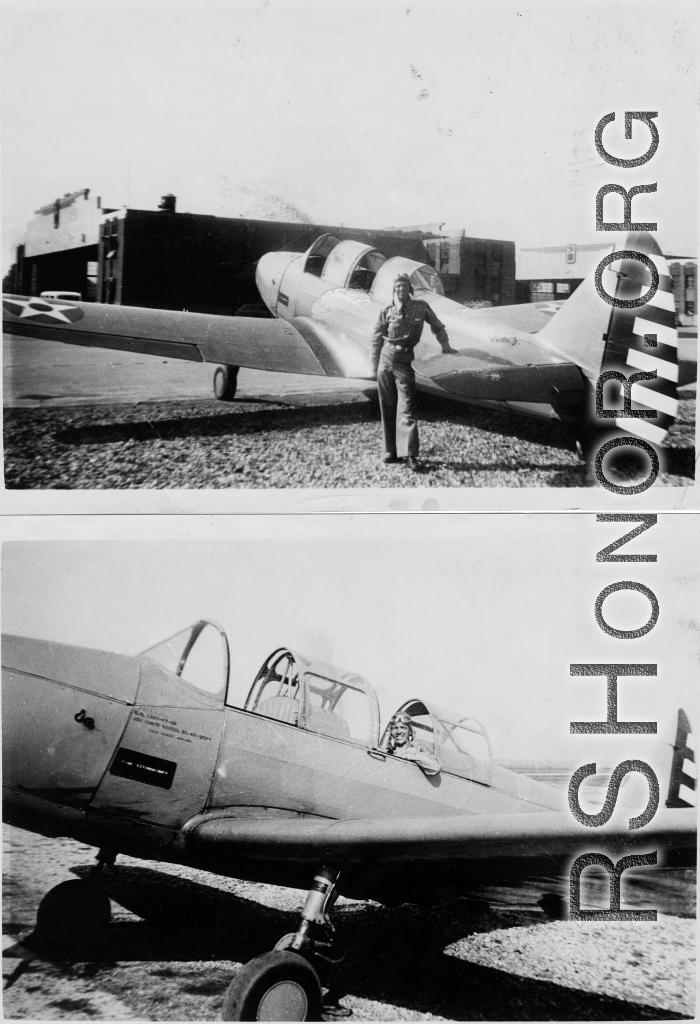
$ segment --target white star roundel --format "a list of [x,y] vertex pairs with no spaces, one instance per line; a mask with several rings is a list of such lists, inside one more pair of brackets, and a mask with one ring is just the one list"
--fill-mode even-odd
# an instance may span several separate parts
[[31,319],[36,322],[44,324],[61,323],[74,323],[83,318],[83,311],[74,305],[62,303],[52,303],[36,298],[24,299],[3,297],[3,308],[5,313],[9,313],[20,320]]

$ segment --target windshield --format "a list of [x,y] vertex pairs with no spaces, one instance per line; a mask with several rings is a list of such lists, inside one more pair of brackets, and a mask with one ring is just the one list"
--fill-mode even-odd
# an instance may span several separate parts
[[153,662],[204,692],[223,695],[228,678],[229,658],[227,641],[223,630],[214,623],[202,620],[143,652],[141,656]]
[[338,681],[328,679],[314,673],[307,672],[305,677],[308,688],[308,701],[306,726],[308,730],[366,744],[370,742],[372,727],[371,707],[366,694],[362,691]]
[[445,294],[443,284],[439,275],[434,269],[427,265],[423,265],[414,271],[411,275],[410,279],[415,291],[427,290],[442,296]]

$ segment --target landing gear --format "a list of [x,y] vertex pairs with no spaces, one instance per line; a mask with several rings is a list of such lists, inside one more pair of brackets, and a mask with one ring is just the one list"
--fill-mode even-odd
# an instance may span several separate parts
[[238,973],[226,992],[222,1014],[222,1021],[312,1021],[321,1019],[321,985],[317,973],[311,964],[297,953],[276,950],[261,955],[248,962]]
[[215,397],[220,401],[225,401],[229,402],[234,400],[237,389],[237,379],[239,370],[239,366],[223,365],[216,368],[213,379],[213,385]]
[[35,935],[38,941],[52,949],[74,955],[93,945],[101,936],[111,921],[111,906],[109,898],[100,877],[104,866],[113,866],[116,854],[101,850],[98,855],[97,863],[91,870],[89,878],[65,881],[51,889],[42,900],[38,908]]
[[[321,983],[314,966],[320,961],[335,965],[345,957],[345,948],[330,919],[329,912],[338,896],[336,884],[340,869],[322,866],[317,872],[308,894],[297,931],[286,935],[277,943],[274,950],[251,961],[240,970],[227,990],[221,1020],[319,1020],[321,1015],[322,999]],[[329,988],[326,1002],[335,1003],[334,996]],[[270,1013],[291,1015],[283,1016],[263,1016]],[[236,1013],[249,1015],[231,1016]],[[300,962],[307,970],[300,968]]]

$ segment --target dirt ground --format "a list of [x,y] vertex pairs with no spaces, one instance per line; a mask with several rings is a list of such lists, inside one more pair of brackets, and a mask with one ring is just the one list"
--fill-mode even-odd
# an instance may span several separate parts
[[[211,367],[102,350],[8,337],[4,349],[4,405],[5,483],[10,489],[293,488],[348,488],[597,487],[590,457],[587,464],[578,457],[573,429],[563,423],[527,419],[503,410],[478,408],[423,394],[418,399],[422,469],[413,474],[404,463],[384,465],[375,385],[368,382],[242,370],[235,402],[216,402],[211,395]],[[685,343],[681,355],[678,417],[666,440],[662,470],[655,486],[687,487],[695,475],[696,366],[693,340]],[[640,466],[624,467],[610,479],[626,486],[640,471]]]
[[[623,893],[623,903],[651,903],[672,912],[653,923],[603,923],[551,922],[536,908],[532,892],[511,893],[512,905],[493,902],[476,912],[472,902],[456,900],[428,910],[408,905],[390,910],[369,902],[339,900],[334,917],[350,951],[333,978],[345,1006],[356,1020],[609,1020],[682,1019],[693,1016],[695,962],[694,872],[657,872],[652,887]],[[89,960],[54,960],[36,946],[32,936],[38,902],[54,884],[85,873],[96,851],[71,840],[44,838],[6,826],[4,832],[3,966],[5,1019],[56,1020],[218,1020],[225,991],[239,964],[272,947],[283,934],[295,928],[305,892],[223,878],[189,868],[119,857],[119,870],[107,880],[114,915],[104,942]]]

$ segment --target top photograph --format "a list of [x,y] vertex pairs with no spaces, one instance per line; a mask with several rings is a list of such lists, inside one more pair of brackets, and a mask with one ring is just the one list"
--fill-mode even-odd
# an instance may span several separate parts
[[272,3],[63,5],[5,4],[2,50],[4,508],[9,511],[162,511],[163,492],[177,492],[175,511],[380,511],[699,507],[695,486],[697,342],[696,6],[646,5],[641,18],[627,5],[292,4]]

